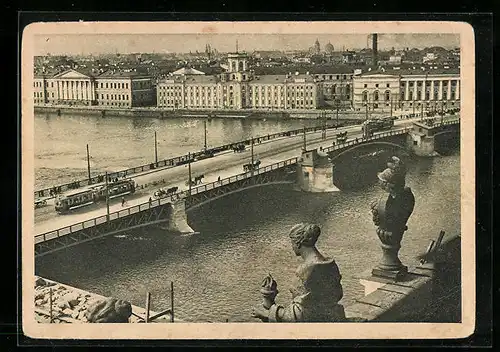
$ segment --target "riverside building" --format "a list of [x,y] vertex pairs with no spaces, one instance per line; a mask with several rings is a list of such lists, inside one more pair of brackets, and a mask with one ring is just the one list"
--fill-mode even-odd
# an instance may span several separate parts
[[193,75],[173,75],[157,84],[157,107],[168,109],[206,109],[211,110],[216,109],[289,110],[316,109],[322,105],[323,100],[322,83],[311,75],[292,74],[282,75],[255,75],[253,71],[248,70],[248,58],[246,53],[233,53],[228,55],[228,71],[215,76]]
[[414,67],[407,69],[394,68],[385,70],[370,71],[353,77],[353,106],[355,110],[385,111],[396,110],[417,110],[421,109],[430,110],[437,110],[460,107],[460,73],[458,69],[445,67],[441,68],[435,67]]
[[126,108],[142,106],[152,106],[155,102],[155,97],[153,84],[150,76],[138,74],[134,72],[116,72],[110,71],[100,74],[88,73],[71,69],[54,75],[36,75],[34,79],[34,98],[35,105],[58,105],[81,106],[103,106],[111,108]]

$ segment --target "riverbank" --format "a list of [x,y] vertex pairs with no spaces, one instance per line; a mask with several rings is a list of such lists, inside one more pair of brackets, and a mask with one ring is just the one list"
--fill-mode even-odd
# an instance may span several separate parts
[[[77,106],[55,105],[39,105],[34,107],[34,111],[40,113],[46,112],[60,115],[67,114],[74,114],[95,115],[104,117],[139,117],[164,119],[184,117],[185,118],[204,118],[243,119],[254,119],[258,120],[277,119],[281,120],[294,119],[304,119],[308,120],[321,118],[325,115],[328,120],[337,120],[337,114],[336,110],[321,110],[317,109],[303,110],[290,110],[282,111],[270,110],[266,111],[246,109],[242,110],[190,110],[182,109],[170,110],[153,107],[117,108],[107,108],[99,106]],[[339,112],[338,121],[343,122],[366,119],[366,113],[349,110]],[[390,111],[383,111],[379,112],[370,112],[370,117],[380,117],[390,115]],[[394,116],[403,114],[405,112],[394,112]]]
[[[86,314],[87,308],[97,301],[106,299],[106,297],[87,291],[44,278],[35,276],[35,310],[34,312],[36,321],[40,323],[50,323],[52,313],[52,323],[88,323]],[[144,318],[146,315],[146,309],[132,305],[132,314],[129,319],[129,323],[144,323]],[[170,322],[170,313],[155,319],[150,322],[159,323],[165,323]],[[159,314],[150,310],[149,317],[153,317]],[[52,300],[52,311],[50,308],[50,300]]]

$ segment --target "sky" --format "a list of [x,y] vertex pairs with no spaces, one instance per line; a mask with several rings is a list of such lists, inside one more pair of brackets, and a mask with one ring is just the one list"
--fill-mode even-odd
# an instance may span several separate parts
[[[313,45],[318,38],[322,50],[329,41],[336,50],[349,49],[361,49],[372,45],[368,40],[368,34],[226,34],[63,34],[51,34],[49,35],[35,35],[35,55],[91,55],[117,53],[171,53],[204,52],[207,43],[220,52],[226,52],[235,51],[237,40],[240,51],[269,50],[305,50]],[[383,34],[379,35],[378,46],[380,50],[395,48],[395,49],[410,48],[423,48],[433,46],[441,46],[449,49],[460,46],[459,34]]]

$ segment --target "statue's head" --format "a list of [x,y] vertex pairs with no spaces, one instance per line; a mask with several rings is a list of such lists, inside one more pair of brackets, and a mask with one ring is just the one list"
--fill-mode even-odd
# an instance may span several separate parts
[[294,251],[297,256],[301,255],[303,247],[314,247],[321,232],[319,225],[305,223],[301,223],[292,227],[289,234],[292,243],[292,247]]
[[401,160],[397,157],[393,156],[387,164],[387,168],[381,172],[377,174],[381,188],[385,191],[392,194],[397,193],[403,190],[405,186],[405,182],[406,170],[405,166]]

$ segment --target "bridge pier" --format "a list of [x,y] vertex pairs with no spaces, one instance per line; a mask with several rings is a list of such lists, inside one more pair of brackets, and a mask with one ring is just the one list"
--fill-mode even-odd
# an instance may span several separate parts
[[435,156],[440,154],[436,151],[439,147],[435,136],[445,133],[451,132],[456,126],[446,124],[446,123],[435,124],[434,122],[430,122],[429,124],[420,122],[414,122],[412,129],[408,132],[407,141],[408,148],[417,156]]
[[334,192],[339,190],[333,183],[333,167],[327,154],[314,149],[309,151],[303,151],[302,155],[298,162],[297,169],[297,185],[300,190],[310,192]]
[[196,232],[189,226],[187,220],[186,207],[184,199],[180,199],[171,204],[172,210],[170,219],[168,223],[168,230],[181,233],[182,234],[188,234]]

